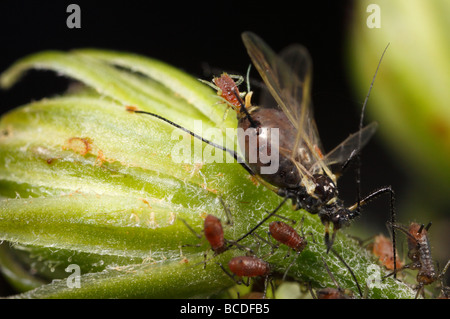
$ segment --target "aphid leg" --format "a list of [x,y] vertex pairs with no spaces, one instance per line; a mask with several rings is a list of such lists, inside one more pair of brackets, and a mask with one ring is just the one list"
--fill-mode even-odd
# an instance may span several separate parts
[[308,282],[307,285],[307,289],[308,289],[310,293],[312,298],[314,299],[318,299],[317,295],[312,288],[311,282]]
[[425,294],[424,285],[422,282],[418,282],[420,283],[416,286],[417,291],[415,297],[416,300],[420,294],[421,293],[422,293],[422,297],[425,298]]
[[239,112],[245,114],[245,116],[249,121],[251,125],[249,126],[255,128],[259,127],[258,126],[258,123],[254,121],[249,112],[247,109],[246,105],[242,100],[242,99],[236,90],[233,90],[233,93],[239,102],[241,106]]
[[[395,193],[391,186],[387,186],[374,191],[361,200],[358,199],[357,203],[348,208],[350,211],[354,211],[356,216],[360,216],[360,207],[363,206],[372,200],[384,194],[390,194],[390,205],[391,219],[390,221],[391,225],[394,225],[396,221],[395,202]],[[396,268],[396,238],[395,227],[392,226],[391,230],[392,234],[393,254],[393,263],[394,271]],[[394,278],[396,278],[396,273],[394,273]]]
[[[195,231],[184,219],[180,218],[179,218],[186,226],[197,238],[201,239],[203,236]],[[190,244],[184,244],[180,247],[200,247],[203,245],[199,243],[199,244],[194,245]],[[206,269],[207,257],[207,253],[205,250],[204,255],[204,262],[203,260],[204,265],[204,269]]]
[[[227,107],[224,112],[222,119],[222,123],[223,122],[227,119],[230,108],[231,107]],[[227,103],[228,105],[228,102]]]
[[255,226],[249,231],[247,233],[237,240],[235,241],[238,242],[242,240],[251,234],[257,229],[265,222],[274,215],[276,214],[276,213],[284,204],[289,198],[287,197],[285,197],[279,205],[270,213],[264,218]]
[[445,275],[445,274],[450,266],[450,260],[448,260],[442,271],[440,273],[438,277],[440,279],[442,279]]
[[439,295],[438,299],[449,299],[450,295],[450,287],[446,286],[445,286],[443,282],[441,282],[441,288],[440,297]]
[[390,273],[382,277],[383,279],[392,276],[393,274],[396,279],[395,274],[402,271],[406,269],[410,269],[414,270],[420,268],[420,261],[419,263],[415,262],[411,262],[413,263],[406,264],[402,267],[400,268],[396,268]]
[[[262,237],[259,235],[255,233],[251,234],[259,241],[263,242],[267,244],[271,247],[271,251],[270,255],[272,255],[279,246],[280,245],[273,244],[270,240],[270,236],[267,240]],[[258,245],[260,245],[260,242],[258,242]]]
[[441,290],[441,296],[448,298],[450,294],[450,287],[445,286],[444,279],[447,271],[450,266],[450,260],[448,260],[446,264],[442,270],[439,274],[437,278],[440,280]]
[[[228,74],[229,77],[236,80],[235,83],[236,86],[238,86],[244,82],[244,77],[241,75]],[[244,92],[243,92],[244,94],[246,93]]]
[[[188,229],[199,239],[203,238],[202,237],[202,235],[196,232],[184,219],[180,218],[178,218],[179,220],[183,222]],[[194,245],[198,247],[202,245]],[[187,246],[191,246],[193,245],[189,245]],[[185,244],[184,246],[186,246]]]
[[226,224],[232,226],[234,225],[231,212],[228,206],[226,205],[221,196],[220,195],[219,199],[222,205],[226,215],[227,219]]
[[328,221],[325,225],[325,235],[324,239],[326,247],[326,253],[328,254],[333,245],[337,233],[337,229],[333,226],[333,231],[330,240],[329,229],[329,224]]
[[237,284],[243,284],[248,287],[250,285],[249,281],[250,281],[249,277],[247,283],[243,281],[241,277],[240,279],[242,280],[237,279],[236,279],[235,275],[226,270],[224,266],[220,263],[216,262],[217,266],[218,264],[222,270]]
[[285,273],[283,275],[282,280],[284,281],[290,269],[294,264],[297,260],[299,255],[300,255],[301,252],[297,252],[296,255],[296,256],[286,269]]
[[[264,284],[263,299],[266,299],[267,289],[269,280],[269,276],[267,276],[269,275],[265,276]],[[272,290],[274,293],[273,287],[272,285]],[[270,281],[271,283],[273,282],[271,281]]]
[[303,225],[305,217],[306,216],[302,216],[302,219],[301,219],[299,224],[297,226],[295,230],[297,231],[299,229],[302,235],[302,237],[305,237],[303,230]]
[[357,279],[353,271],[350,267],[345,261],[339,253],[332,248],[331,249],[332,253],[342,262],[349,271],[351,275],[355,282],[358,289],[358,291],[361,297],[363,296],[361,288]]
[[339,291],[343,291],[343,290],[338,283],[335,278],[328,266],[324,258],[322,256],[321,258],[322,260],[325,268],[328,274],[332,280],[334,284]]
[[215,90],[216,91],[221,91],[221,89],[212,82],[198,78],[197,80],[209,86]]

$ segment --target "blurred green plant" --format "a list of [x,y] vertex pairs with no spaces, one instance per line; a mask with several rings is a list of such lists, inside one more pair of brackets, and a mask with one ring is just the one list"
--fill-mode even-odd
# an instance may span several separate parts
[[[352,72],[354,85],[362,95],[367,89],[363,80],[373,73],[371,65],[378,60],[383,48],[390,42],[390,47],[384,59],[376,84],[376,93],[371,96],[368,112],[383,126],[380,132],[385,139],[386,143],[401,160],[406,170],[414,173],[409,175],[420,181],[432,193],[448,202],[448,189],[450,189],[450,106],[450,39],[447,33],[450,27],[449,17],[450,13],[450,4],[447,0],[427,1],[413,0],[387,1],[355,1],[354,15],[350,30],[348,49],[348,56]],[[365,10],[372,4],[378,5],[380,23],[379,28],[369,28],[366,21],[377,18]]]
[[[168,124],[152,117],[127,112],[126,107],[133,106],[145,111],[154,112],[189,129],[194,130],[194,120],[202,120],[203,129],[236,127],[236,118],[222,119],[225,108],[217,105],[218,97],[209,87],[180,71],[159,61],[127,53],[93,50],[77,50],[68,53],[48,51],[22,58],[1,75],[0,83],[3,88],[10,88],[29,68],[48,69],[77,80],[81,85],[65,94],[24,105],[4,115],[0,123],[0,195],[4,198],[0,203],[0,262],[3,273],[21,294],[14,296],[21,298],[178,298],[215,296],[235,284],[212,260],[205,268],[201,263],[208,248],[206,241],[196,238],[178,218],[182,218],[200,233],[206,213],[225,219],[224,210],[218,199],[220,195],[233,214],[234,226],[225,227],[225,238],[238,238],[256,224],[282,200],[261,185],[255,185],[247,173],[239,164],[215,163],[174,163],[171,152],[180,141],[181,132]],[[316,287],[335,286],[321,263],[324,257],[341,286],[356,291],[356,286],[348,271],[333,254],[326,254],[323,240],[324,228],[317,217],[305,212],[292,210],[287,204],[279,212],[296,220],[305,215],[304,231],[314,233],[316,243],[311,242],[290,269],[288,276]],[[363,289],[368,278],[385,274],[371,254],[341,230],[334,246],[354,271]],[[414,291],[406,285],[388,278],[378,286],[367,289],[367,298],[414,298]],[[268,245],[257,246],[251,235],[242,243],[253,248],[272,265],[274,272],[283,273],[293,258],[285,258],[288,249],[281,247],[272,254]],[[67,280],[71,273],[64,270],[72,263],[80,267],[80,288],[68,288]],[[235,249],[215,257],[214,261],[226,264],[230,258],[244,253]],[[258,232],[263,236],[268,227],[264,224]],[[202,145],[203,152],[211,152],[211,147]],[[218,138],[218,143],[225,144],[224,135]]]
[[[407,187],[403,195],[404,201],[399,201],[398,216],[403,223],[415,220],[424,224],[432,220],[434,225],[431,232],[435,258],[444,263],[448,260],[450,251],[448,246],[450,221],[449,216],[450,202],[449,197],[450,179],[450,38],[447,33],[450,28],[450,2],[445,0],[426,1],[416,0],[397,0],[355,1],[348,39],[348,60],[352,75],[353,86],[358,89],[358,95],[367,91],[364,80],[372,74],[372,64],[377,61],[384,47],[390,43],[376,81],[376,88],[370,98],[368,112],[380,125],[379,134],[396,157],[407,179],[405,183]],[[375,18],[379,20],[379,28],[368,28]]]

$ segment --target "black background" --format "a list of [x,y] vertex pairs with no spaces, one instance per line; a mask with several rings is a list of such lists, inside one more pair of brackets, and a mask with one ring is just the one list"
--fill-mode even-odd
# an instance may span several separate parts
[[[313,91],[312,96],[315,108],[315,116],[325,150],[330,150],[358,128],[359,112],[365,96],[357,95],[351,90],[344,53],[345,42],[352,15],[367,15],[367,12],[353,12],[351,1],[255,1],[245,2],[212,0],[207,2],[179,1],[27,1],[0,1],[1,54],[0,73],[16,60],[29,54],[44,50],[69,50],[75,48],[92,47],[127,51],[156,58],[180,68],[197,77],[211,79],[209,69],[244,75],[250,62],[240,37],[243,31],[250,30],[258,34],[276,51],[292,43],[301,43],[309,49],[314,62]],[[393,185],[400,197],[406,178],[391,160],[386,150],[380,146],[381,141],[376,138],[363,150],[362,187],[364,194],[380,186]],[[19,105],[64,91],[69,82],[51,72],[32,71],[9,91],[0,91],[0,113]],[[384,222],[389,219],[388,199],[378,201],[357,223],[379,221],[375,234],[379,231],[385,231]],[[81,29],[69,29],[66,25],[67,7],[71,2],[81,6]],[[349,177],[344,176],[340,182],[342,197],[349,203],[354,202],[356,188],[351,171]],[[367,78],[367,89],[372,79]],[[373,94],[377,94],[375,85]],[[3,286],[0,281],[0,293]]]

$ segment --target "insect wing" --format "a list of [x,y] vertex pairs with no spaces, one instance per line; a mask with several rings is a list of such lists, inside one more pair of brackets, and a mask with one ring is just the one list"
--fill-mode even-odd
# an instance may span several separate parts
[[377,127],[378,126],[376,122],[372,122],[372,123],[366,126],[359,131],[350,135],[349,137],[324,156],[323,161],[326,166],[337,165],[341,165],[348,161],[352,157],[359,153],[362,148],[370,139],[375,132]]
[[[272,96],[292,124],[297,130],[291,158],[295,159],[299,150],[299,146],[304,143],[313,157],[315,162],[320,162],[322,168],[326,168],[320,160],[322,156],[322,148],[316,125],[314,120],[310,95],[312,72],[312,64],[310,56],[306,48],[300,45],[293,45],[286,48],[278,57],[273,51],[261,38],[250,32],[246,32],[241,36],[253,63],[260,74]],[[305,170],[299,167],[304,174]]]
[[[271,94],[292,124],[298,129],[300,111],[299,109],[303,95],[304,88],[302,80],[298,78],[289,65],[282,60],[261,38],[250,32],[245,32],[242,36],[244,44],[252,61],[268,88]],[[310,74],[306,71],[311,65],[310,58],[305,48],[297,46],[302,48],[303,56],[301,53],[299,58],[295,59],[298,68],[301,64],[305,70],[301,73]],[[291,59],[294,59],[294,55],[290,54]]]

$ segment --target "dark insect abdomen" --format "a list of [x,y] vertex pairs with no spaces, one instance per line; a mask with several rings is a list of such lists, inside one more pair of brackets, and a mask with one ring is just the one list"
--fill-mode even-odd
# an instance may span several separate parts
[[[244,129],[244,136],[239,136],[240,132],[238,132],[239,140],[241,151],[245,153],[245,159],[254,172],[261,176],[265,181],[280,188],[297,188],[301,182],[300,175],[296,166],[290,158],[295,141],[295,129],[284,114],[284,113],[276,109],[264,108],[259,108],[251,113],[252,120],[259,125],[255,130],[246,130],[251,128],[251,123],[246,117],[239,120],[238,128]],[[274,147],[278,147],[279,153],[279,160],[276,172],[269,174],[264,174],[261,169],[274,163],[268,163],[264,161],[264,156],[271,156]],[[271,128],[279,128],[279,137],[278,142],[271,139]],[[256,155],[256,161],[251,161],[251,154]],[[252,139],[256,141],[256,146],[251,143]],[[266,134],[262,129],[267,129]]]

